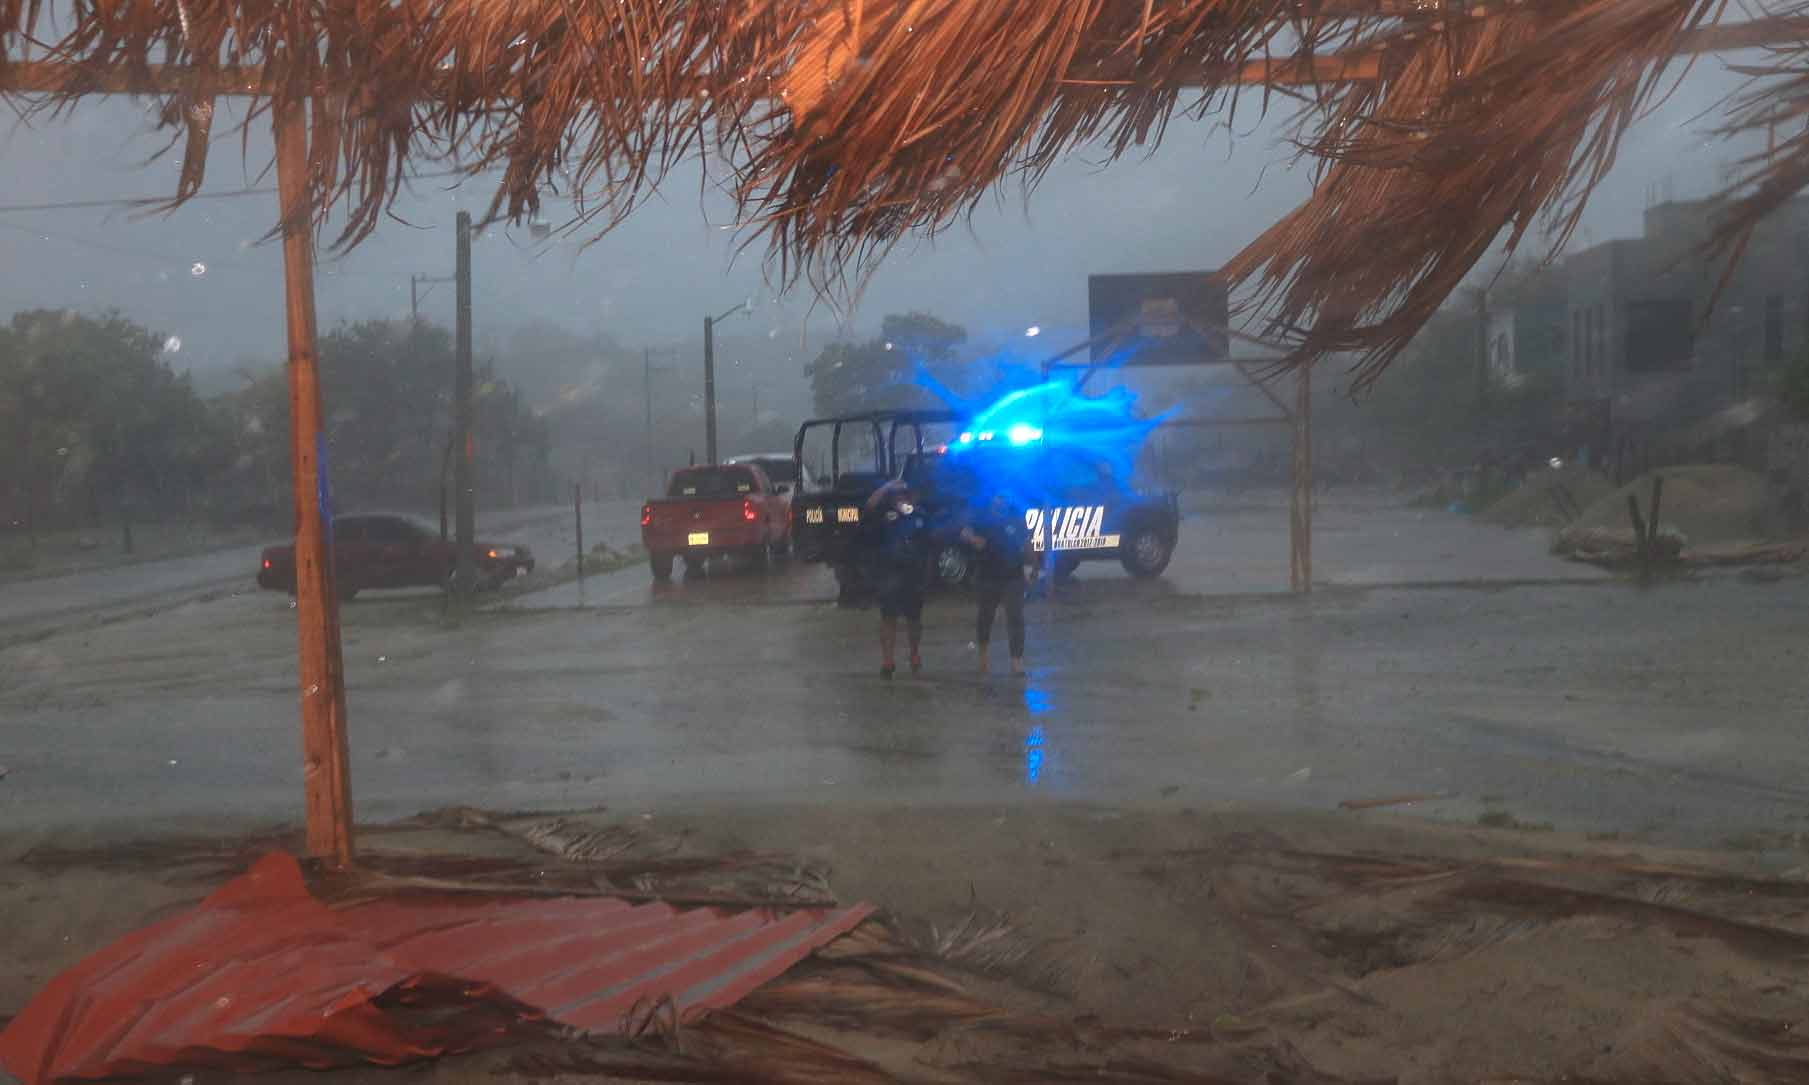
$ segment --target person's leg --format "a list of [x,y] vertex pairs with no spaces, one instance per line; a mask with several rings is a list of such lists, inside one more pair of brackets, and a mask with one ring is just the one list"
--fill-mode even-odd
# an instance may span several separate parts
[[987,581],[981,580],[976,583],[977,616],[976,624],[977,667],[982,674],[989,670],[989,643],[999,598],[997,586]]
[[911,598],[906,615],[911,668],[914,674],[920,671],[922,667],[920,648],[922,636],[922,599],[920,595]]
[[1022,580],[1014,580],[1003,587],[1003,600],[1006,616],[1012,671],[1016,675],[1023,672],[1023,659],[1026,638],[1024,617],[1025,585]]
[[880,626],[880,641],[882,657],[882,674],[889,677],[895,667],[894,659],[897,625],[897,617],[888,613],[882,616]]

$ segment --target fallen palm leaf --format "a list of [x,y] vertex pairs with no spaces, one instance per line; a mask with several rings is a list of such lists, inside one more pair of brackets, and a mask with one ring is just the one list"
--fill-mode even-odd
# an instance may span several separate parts
[[1623,919],[1667,930],[1680,936],[1712,938],[1735,950],[1764,961],[1780,958],[1796,960],[1809,956],[1809,935],[1722,917],[1703,912],[1607,894],[1529,882],[1498,879],[1455,886],[1444,895],[1450,898],[1528,911],[1549,918],[1595,915]]
[[1438,800],[1448,797],[1437,793],[1417,793],[1411,794],[1369,799],[1346,799],[1339,803],[1340,808],[1350,810],[1360,810]]

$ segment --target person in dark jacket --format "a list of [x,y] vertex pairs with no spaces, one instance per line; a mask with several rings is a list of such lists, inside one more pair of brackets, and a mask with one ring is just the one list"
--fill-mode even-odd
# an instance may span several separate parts
[[1035,567],[1030,536],[1023,513],[1003,493],[993,496],[977,516],[961,530],[961,539],[976,551],[975,584],[978,605],[976,637],[978,671],[985,674],[989,668],[989,642],[998,608],[1004,605],[1012,675],[1024,675],[1023,659],[1025,644],[1024,602],[1026,589],[1025,566]]
[[880,488],[868,500],[867,507],[877,543],[873,569],[881,616],[880,640],[882,657],[881,676],[889,680],[895,672],[895,652],[898,619],[906,620],[911,673],[921,673],[922,612],[930,551],[930,529],[924,512],[916,503],[909,487],[903,481],[893,481]]

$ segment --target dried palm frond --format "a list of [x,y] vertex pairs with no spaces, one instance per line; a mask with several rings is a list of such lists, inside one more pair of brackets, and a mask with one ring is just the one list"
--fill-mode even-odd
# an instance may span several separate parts
[[[196,192],[216,94],[249,94],[251,116],[305,102],[311,111],[310,183],[316,219],[341,212],[338,246],[368,237],[421,158],[448,160],[465,173],[499,175],[490,216],[531,217],[548,188],[574,197],[580,222],[605,230],[631,211],[681,161],[695,157],[728,170],[746,242],[766,241],[770,270],[783,286],[806,280],[821,291],[848,292],[897,241],[950,227],[1010,179],[1031,187],[1062,156],[1090,147],[1112,160],[1160,143],[1172,118],[1231,115],[1240,82],[1308,100],[1296,122],[1303,151],[1325,168],[1312,198],[1258,238],[1225,269],[1231,286],[1248,285],[1297,363],[1330,352],[1356,352],[1370,381],[1504,232],[1511,247],[1548,211],[1563,238],[1686,34],[1719,18],[1724,0],[1513,0],[1506,7],[1368,0],[746,0],[737,4],[680,0],[82,0],[60,21],[38,0],[0,0],[0,90],[39,89],[52,110],[98,89],[150,89],[186,158],[174,200]],[[1799,118],[1809,90],[1799,50],[1786,50],[1772,91],[1735,117],[1745,127]],[[1756,213],[1809,180],[1809,146],[1792,143],[1754,168],[1745,209]]]
[[1370,382],[1500,239],[1512,252],[1546,211],[1556,215],[1554,249],[1574,230],[1588,195],[1613,163],[1620,139],[1654,92],[1681,35],[1712,15],[1722,0],[1590,0],[1572,7],[1511,9],[1498,17],[1448,25],[1439,33],[1388,29],[1366,44],[1383,55],[1383,78],[1372,84],[1342,88],[1305,150],[1328,165],[1312,197],[1250,245],[1224,271],[1233,280],[1255,279],[1260,287],[1252,304],[1275,306],[1273,332],[1295,343],[1297,359],[1344,351],[1359,354],[1357,386]]
[[609,826],[599,829],[590,829],[558,818],[534,822],[517,830],[506,826],[502,830],[522,839],[538,850],[575,862],[603,862],[617,858],[635,849],[641,841],[641,835],[633,826]]
[[[1717,131],[1722,137],[1762,134],[1766,139],[1766,148],[1738,162],[1736,176],[1723,194],[1727,202],[1715,224],[1709,245],[1728,257],[1729,272],[1756,224],[1809,186],[1809,33],[1802,34],[1795,41],[1771,42],[1765,62],[1734,68],[1750,78],[1747,87],[1727,103],[1727,121]],[[1809,4],[1796,2],[1782,10],[1777,18],[1809,19]]]

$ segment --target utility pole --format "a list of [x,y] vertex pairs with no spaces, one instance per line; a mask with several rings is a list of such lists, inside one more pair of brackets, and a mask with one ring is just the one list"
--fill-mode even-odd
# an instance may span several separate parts
[[475,576],[475,554],[474,463],[475,453],[472,344],[471,219],[468,212],[460,211],[457,216],[455,277],[457,281],[456,346],[454,393],[454,434],[456,445],[454,472],[456,539],[455,595],[467,601],[473,592]]
[[713,333],[714,324],[742,310],[751,308],[751,298],[714,317],[706,317],[704,321],[705,405],[706,421],[706,462],[714,466],[718,461],[717,424],[715,398],[715,375]]
[[413,325],[418,327],[420,320],[419,311],[420,293],[418,288],[422,285],[431,285],[455,282],[455,277],[447,276],[430,276],[423,274],[411,274],[410,278],[411,300],[411,321]]

